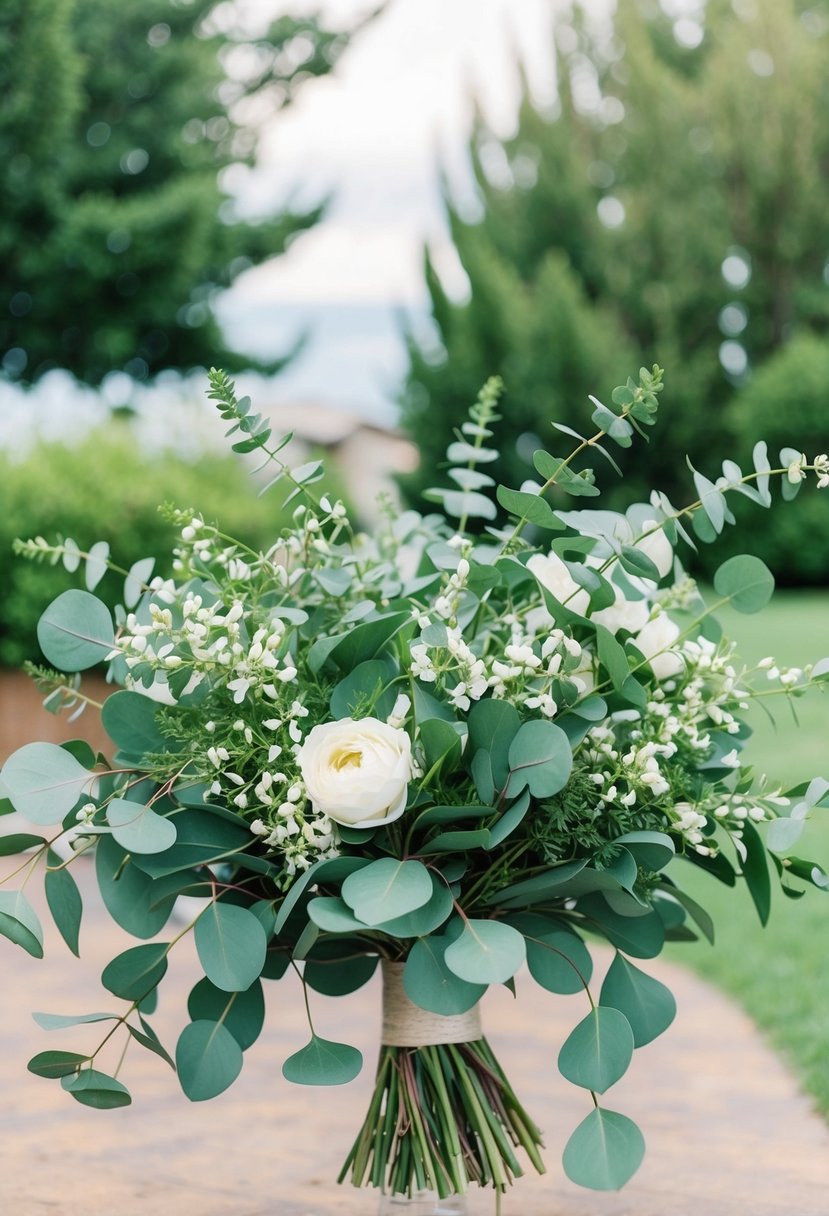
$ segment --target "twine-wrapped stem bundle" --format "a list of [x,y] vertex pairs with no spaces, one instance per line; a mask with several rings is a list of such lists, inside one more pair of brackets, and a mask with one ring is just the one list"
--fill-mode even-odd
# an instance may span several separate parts
[[518,1101],[481,1030],[479,1006],[457,1016],[436,1015],[413,1004],[403,990],[403,964],[383,962],[383,1030],[375,1086],[366,1118],[338,1179],[349,1177],[355,1186],[372,1185],[392,1194],[411,1194],[423,1190],[433,1191],[441,1198],[465,1193],[470,1182],[503,1190],[523,1172],[514,1150],[521,1146],[538,1172],[545,1172],[539,1153],[541,1134]]

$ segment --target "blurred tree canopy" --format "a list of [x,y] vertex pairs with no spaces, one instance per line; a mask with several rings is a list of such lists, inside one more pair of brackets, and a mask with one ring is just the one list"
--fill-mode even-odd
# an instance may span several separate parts
[[[815,343],[803,349],[813,362],[829,328],[829,8],[824,0],[709,0],[696,11],[652,0],[620,0],[612,23],[595,23],[578,9],[556,29],[557,101],[553,112],[539,112],[525,87],[517,132],[497,140],[479,119],[470,148],[479,202],[477,215],[446,198],[451,233],[469,283],[468,299],[450,298],[427,252],[426,273],[434,324],[431,338],[408,336],[410,368],[402,402],[405,422],[422,449],[424,480],[413,474],[405,488],[414,497],[424,488],[481,384],[494,372],[505,378],[502,476],[514,486],[533,474],[528,459],[534,447],[548,443],[551,418],[581,428],[589,424],[588,392],[601,398],[642,364],[666,368],[666,392],[651,445],[639,441],[619,459],[627,472],[626,498],[658,486],[681,504],[691,488],[684,455],[713,476],[723,456],[747,457],[768,419],[739,404],[757,371],[783,355],[795,335],[812,334]],[[788,358],[783,374],[766,378],[769,391],[785,389],[769,441],[803,447],[817,431],[827,444],[827,395],[810,391],[811,425],[786,427],[786,398],[798,398],[798,368]],[[790,552],[787,578],[814,578]],[[822,551],[823,570],[829,560],[829,536]]]
[[328,73],[348,44],[350,34],[327,29],[318,18],[278,18],[254,33],[240,25],[232,4],[212,0],[0,0],[0,184],[4,201],[0,219],[0,355],[6,376],[30,382],[57,366],[94,385],[115,368],[141,380],[165,367],[186,368],[216,361],[233,370],[241,361],[225,350],[210,308],[214,295],[247,268],[281,252],[291,236],[314,222],[320,212],[288,212],[254,223],[236,215],[226,175],[254,163],[260,124],[289,104],[306,81]]

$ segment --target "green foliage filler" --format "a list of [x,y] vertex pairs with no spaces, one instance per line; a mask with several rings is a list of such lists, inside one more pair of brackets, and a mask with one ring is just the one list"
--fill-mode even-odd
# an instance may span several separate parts
[[[0,236],[0,359],[5,374],[31,382],[55,365],[94,385],[115,368],[141,380],[165,367],[189,368],[210,362],[224,347],[210,308],[215,294],[245,269],[283,251],[287,239],[316,220],[319,211],[287,212],[254,223],[237,214],[225,170],[241,172],[254,161],[260,121],[289,105],[305,81],[328,73],[347,44],[347,35],[324,28],[316,17],[275,19],[255,36],[239,27],[231,7],[211,0],[140,0],[6,0],[0,7],[0,180],[3,198]],[[240,362],[230,351],[222,357],[232,367]]]
[[[39,658],[36,619],[59,592],[75,587],[76,579],[61,565],[38,568],[14,558],[11,545],[16,537],[37,535],[70,537],[81,547],[103,540],[126,568],[148,555],[168,553],[176,532],[159,511],[159,504],[172,501],[183,508],[197,503],[209,518],[219,518],[232,532],[252,544],[269,546],[285,521],[274,498],[258,498],[257,491],[238,463],[223,456],[202,456],[195,465],[170,454],[159,457],[141,456],[129,425],[115,421],[75,446],[44,442],[19,463],[0,455],[0,578],[4,590],[0,607],[0,665],[13,666]],[[121,589],[105,579],[98,593],[111,608]],[[155,566],[155,574],[169,575],[169,558]],[[91,662],[101,662],[105,652],[98,650]]]
[[[826,205],[829,128],[821,118],[829,99],[827,4],[769,0],[739,6],[716,0],[704,5],[697,46],[680,45],[666,6],[640,0],[619,0],[612,35],[605,24],[574,15],[561,21],[556,32],[558,96],[554,109],[541,113],[526,91],[516,134],[498,141],[479,120],[470,149],[478,193],[477,209],[446,199],[451,234],[469,283],[468,299],[450,297],[427,253],[426,270],[434,327],[428,339],[409,338],[410,369],[402,401],[405,422],[422,451],[422,469],[405,481],[407,493],[418,500],[483,379],[497,371],[508,386],[502,407],[510,432],[497,465],[486,471],[516,487],[532,475],[531,452],[549,441],[549,417],[574,425],[592,391],[603,399],[629,366],[659,364],[683,369],[665,393],[670,415],[655,445],[636,444],[616,455],[630,489],[642,496],[655,485],[673,497],[682,481],[686,453],[696,467],[734,452],[746,458],[758,436],[774,451],[783,428],[810,443],[826,414],[829,216]],[[798,533],[812,533],[820,508],[812,503],[781,514],[770,528],[756,529],[748,545],[786,582],[820,582],[826,576],[826,540],[807,547],[793,542]],[[710,576],[714,569],[703,553],[696,565]],[[622,501],[605,470],[611,503]]]

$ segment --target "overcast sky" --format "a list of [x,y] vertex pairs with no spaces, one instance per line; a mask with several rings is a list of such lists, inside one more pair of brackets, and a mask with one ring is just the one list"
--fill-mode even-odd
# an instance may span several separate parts
[[[278,116],[263,144],[260,169],[239,184],[249,210],[265,210],[291,196],[310,204],[332,190],[334,199],[324,224],[300,238],[286,257],[247,274],[237,290],[246,300],[352,302],[414,302],[423,300],[421,253],[425,239],[436,246],[450,275],[453,263],[446,243],[438,189],[438,167],[442,166],[460,191],[467,180],[465,150],[474,96],[480,100],[488,119],[501,134],[513,129],[518,95],[517,55],[525,62],[536,97],[542,102],[553,101],[551,29],[555,0],[389,0],[387,11],[356,39],[333,76],[310,85],[294,108]],[[330,0],[325,8],[333,19],[345,22],[367,9],[365,0]],[[278,5],[283,11],[298,12],[296,2]]]

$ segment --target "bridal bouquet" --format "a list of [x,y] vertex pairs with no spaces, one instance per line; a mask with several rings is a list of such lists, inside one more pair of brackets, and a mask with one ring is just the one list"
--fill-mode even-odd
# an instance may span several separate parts
[[[785,449],[773,469],[760,442],[749,473],[727,460],[716,482],[693,470],[694,502],[677,509],[660,491],[621,514],[598,507],[599,486],[583,459],[625,446],[655,422],[663,373],[656,367],[615,390],[610,406],[594,400],[590,438],[559,424],[571,454],[534,453],[537,478],[517,488],[497,486],[489,475],[499,384],[488,382],[448,452],[444,487],[432,491],[433,515],[384,507],[383,523],[369,536],[354,530],[342,503],[314,492],[321,466],[288,467],[284,447],[224,374],[211,372],[211,393],[241,452],[259,452],[293,505],[293,523],[266,552],[252,552],[193,509],[169,511],[180,532],[169,577],[154,573],[154,555],[120,571],[101,543],[83,551],[73,539],[20,541],[21,555],[84,569],[86,589],[67,590],[43,613],[37,632],[48,667],[35,672],[51,709],[78,709],[86,701],[78,673],[104,662],[115,689],[99,709],[113,752],[96,756],[84,743],[29,743],[9,758],[0,775],[7,803],[27,824],[0,839],[0,854],[16,856],[0,890],[0,931],[35,956],[42,955],[42,929],[22,889],[32,871],[43,871],[49,908],[70,949],[76,950],[82,905],[70,863],[91,849],[104,902],[114,919],[141,942],[108,963],[101,983],[124,1008],[72,1017],[37,1015],[45,1029],[104,1021],[101,1042],[84,1052],[44,1050],[28,1066],[86,1105],[107,1109],[131,1102],[125,1081],[101,1068],[100,1048],[116,1034],[135,1041],[174,1067],[187,1097],[208,1100],[232,1085],[264,1022],[263,988],[293,969],[302,977],[310,1038],[283,1062],[287,1079],[308,1086],[348,1083],[363,1064],[354,1046],[321,1038],[312,1025],[314,994],[348,995],[383,967],[384,1027],[373,1097],[340,1177],[393,1194],[463,1194],[471,1182],[503,1191],[522,1170],[521,1156],[541,1171],[540,1134],[482,1033],[477,1005],[489,985],[535,982],[552,995],[583,993],[582,1015],[558,1049],[558,1069],[585,1094],[585,1116],[564,1147],[563,1168],[574,1182],[597,1189],[618,1188],[636,1171],[645,1147],[638,1127],[604,1100],[639,1048],[666,1030],[675,1014],[673,995],[644,965],[667,941],[714,935],[710,917],[683,889],[683,868],[700,867],[722,884],[747,883],[762,921],[768,916],[771,881],[829,887],[824,869],[795,855],[797,840],[813,808],[829,804],[829,783],[819,778],[787,790],[755,777],[740,763],[755,671],[744,669],[677,554],[733,524],[732,495],[770,507],[773,479],[790,500],[810,474],[829,485],[829,458]],[[150,1021],[172,950],[191,932],[204,975],[190,992],[187,1022],[169,1055]],[[757,613],[772,596],[773,576],[759,559],[740,555],[725,562],[714,577],[714,604]],[[805,669],[767,669],[762,671],[785,699],[827,680],[829,660]],[[102,577],[123,580],[123,604],[113,616],[94,590]],[[177,899],[200,896],[193,919],[161,939]],[[591,985],[593,943],[613,948],[613,960],[597,991]]]

